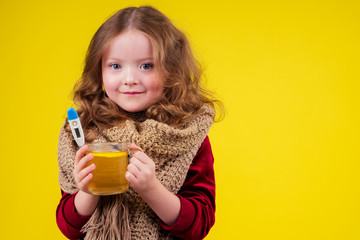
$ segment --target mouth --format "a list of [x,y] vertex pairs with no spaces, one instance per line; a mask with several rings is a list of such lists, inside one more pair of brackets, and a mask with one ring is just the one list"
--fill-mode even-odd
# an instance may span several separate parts
[[126,92],[122,92],[122,94],[131,96],[138,95],[143,93],[145,92],[132,91],[128,91]]

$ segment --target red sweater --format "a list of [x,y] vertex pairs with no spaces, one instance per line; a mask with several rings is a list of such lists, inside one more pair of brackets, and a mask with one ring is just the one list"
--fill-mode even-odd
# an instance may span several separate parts
[[[206,137],[189,168],[185,182],[177,194],[181,202],[181,211],[176,223],[169,227],[159,219],[162,228],[172,233],[172,235],[185,239],[203,239],[208,233],[215,221],[215,182],[213,165],[214,160],[209,139],[210,138]],[[89,219],[91,216],[83,216],[77,213],[74,203],[74,199],[77,193],[73,194],[69,194],[62,191],[62,197],[58,205],[56,213],[56,219],[58,227],[65,236],[70,239],[78,239],[84,237],[85,234],[81,232],[81,229]]]

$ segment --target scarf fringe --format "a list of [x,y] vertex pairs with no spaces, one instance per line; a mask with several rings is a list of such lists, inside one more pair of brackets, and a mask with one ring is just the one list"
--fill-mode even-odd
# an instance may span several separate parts
[[131,236],[131,233],[129,221],[128,204],[124,193],[119,195],[109,196],[101,196],[99,203],[95,211],[87,223],[83,226],[82,231],[86,233],[85,239],[89,239],[106,240],[110,239],[125,240],[129,240]]

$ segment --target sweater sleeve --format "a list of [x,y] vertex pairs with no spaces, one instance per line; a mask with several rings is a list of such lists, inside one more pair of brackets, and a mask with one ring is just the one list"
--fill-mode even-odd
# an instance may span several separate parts
[[56,221],[59,229],[67,238],[72,239],[79,239],[85,236],[85,234],[81,232],[81,229],[91,217],[81,215],[76,211],[74,203],[74,199],[77,193],[71,194],[61,191],[62,197],[57,207],[56,214]]
[[186,180],[177,195],[179,197],[181,204],[180,214],[176,223],[171,226],[166,225],[164,222],[160,221],[162,228],[171,232],[175,236],[185,239],[203,239],[209,232],[215,221],[215,181],[213,164],[214,160],[209,139],[210,138],[206,137],[192,163],[187,174]]

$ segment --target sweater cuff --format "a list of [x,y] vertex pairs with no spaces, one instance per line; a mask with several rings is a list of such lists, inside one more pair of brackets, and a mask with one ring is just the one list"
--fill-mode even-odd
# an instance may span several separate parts
[[66,218],[66,221],[74,227],[78,229],[81,229],[87,222],[90,218],[90,216],[84,216],[79,214],[76,210],[74,201],[77,193],[71,196],[71,198],[67,199],[67,202],[65,203],[64,210]]
[[180,213],[177,220],[173,225],[169,226],[162,221],[160,219],[160,224],[162,228],[176,235],[176,234],[180,234],[186,232],[192,225],[194,221],[195,217],[195,207],[192,202],[185,198],[179,195],[176,195],[179,197],[181,205]]

